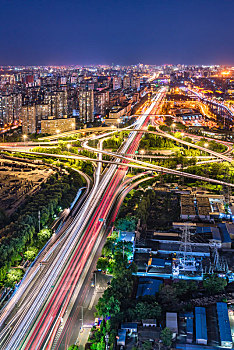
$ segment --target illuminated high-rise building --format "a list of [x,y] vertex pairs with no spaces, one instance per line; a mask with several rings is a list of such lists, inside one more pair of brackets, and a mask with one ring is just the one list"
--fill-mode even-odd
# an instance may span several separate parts
[[131,81],[129,76],[127,75],[126,74],[123,78],[123,89],[127,89],[130,88],[131,84]]
[[106,110],[109,104],[109,91],[107,90],[103,90],[101,91],[95,91],[94,94],[94,113],[97,114],[105,115],[106,114]]
[[45,104],[48,104],[49,108],[49,114],[50,116],[54,116],[56,118],[61,118],[65,116],[67,116],[68,112],[67,92],[66,90],[61,90],[59,91],[54,91],[46,94],[44,100]]
[[94,95],[93,90],[85,88],[86,89],[81,89],[79,92],[79,110],[80,120],[81,120],[85,123],[94,121]]
[[134,77],[131,77],[131,86],[133,89],[137,89],[138,92],[140,89],[140,78],[136,76],[132,76]]
[[39,131],[41,127],[41,120],[46,119],[48,118],[49,114],[49,106],[44,104],[35,104],[31,105],[26,105],[22,107],[22,131],[24,134],[35,133]]
[[21,94],[0,94],[0,125],[2,125],[14,122],[15,120],[19,120],[21,116],[22,98]]
[[122,86],[122,81],[121,77],[115,76],[113,78],[113,83],[112,81],[113,86],[113,90],[116,90],[121,88]]

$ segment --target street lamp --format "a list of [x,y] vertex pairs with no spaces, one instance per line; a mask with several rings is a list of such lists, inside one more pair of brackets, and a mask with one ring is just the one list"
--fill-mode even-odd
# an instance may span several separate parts
[[210,145],[207,143],[205,143],[204,146],[206,148]]
[[67,144],[67,149],[69,150],[71,148],[71,144]]
[[174,122],[171,126],[173,130],[174,133],[174,129],[176,125],[175,124]]
[[121,121],[120,119],[117,119],[118,126],[118,128]]
[[142,155],[142,159],[143,161],[143,156],[145,153],[146,152],[142,149],[141,151],[140,149],[140,154]]
[[23,136],[24,144],[26,142],[27,136],[25,133]]
[[56,133],[59,134],[60,132],[59,128],[58,130],[57,128]]

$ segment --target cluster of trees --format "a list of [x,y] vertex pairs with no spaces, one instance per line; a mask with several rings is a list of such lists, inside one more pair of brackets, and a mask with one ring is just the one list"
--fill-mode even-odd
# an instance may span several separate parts
[[221,153],[227,150],[227,147],[224,145],[218,142],[212,140],[212,141],[207,142],[207,139],[203,138],[205,139],[200,139],[200,141],[196,143],[198,145],[204,147],[205,144],[208,144],[207,148],[213,151]]
[[[65,159],[60,158],[59,160],[55,160],[52,158],[46,158],[42,156],[41,159],[46,163],[54,164],[58,166],[67,165],[65,166],[71,167],[71,166],[80,170],[86,173],[87,175],[92,176],[93,174],[93,167],[91,161],[76,160],[70,159]],[[59,147],[52,148],[34,147],[33,151],[42,153],[67,155],[71,155],[71,153],[84,155],[84,156],[92,158],[96,158],[96,154],[92,152],[84,150],[80,150],[73,146],[71,147],[69,151],[68,151],[67,147],[64,143],[60,143]],[[34,156],[30,155],[30,158],[37,158],[40,156]]]
[[[160,320],[161,314],[161,308],[155,298],[147,298],[139,300],[132,297],[135,280],[134,272],[135,274],[137,270],[135,263],[129,263],[129,256],[132,251],[132,244],[129,242],[121,242],[117,240],[117,234],[115,233],[108,238],[102,252],[102,256],[97,263],[97,268],[106,269],[106,265],[102,266],[104,261],[110,264],[113,276],[111,283],[108,289],[106,289],[102,297],[100,298],[96,307],[98,316],[103,317],[104,319],[99,330],[95,330],[92,334],[90,340],[92,343],[92,349],[104,349],[105,340],[104,337],[107,332],[109,335],[109,343],[112,348],[115,341],[116,331],[119,323],[123,321],[141,320],[147,318],[155,318]],[[108,321],[104,320],[110,318]]]
[[68,349],[69,350],[79,350],[79,347],[78,346],[74,344],[74,345],[69,346]]
[[227,285],[227,283],[226,279],[216,276],[218,275],[212,274],[214,275],[209,275],[204,278],[203,282],[203,286],[207,293],[211,295],[222,293]]
[[[189,299],[198,297],[198,293],[201,293],[202,289],[199,289],[197,282],[181,280],[177,282],[170,285],[163,284],[160,289],[157,300],[161,306],[165,310],[171,310],[176,311],[180,310],[179,301],[188,301],[187,305],[187,309],[193,309],[194,306],[189,303]],[[222,293],[227,285],[227,281],[223,278],[216,276],[218,275],[212,274],[214,275],[207,275],[204,279],[202,283],[203,291],[207,295],[213,295]]]
[[[136,267],[134,263],[129,264],[127,254],[123,254],[123,242],[118,242],[115,232],[111,237],[109,237],[102,251],[103,258],[112,259],[113,267],[113,278],[109,287],[100,298],[96,307],[98,316],[104,318],[99,329],[94,328],[89,339],[92,344],[90,349],[97,350],[105,350],[105,335],[109,333],[109,343],[111,350],[114,344],[118,326],[120,322],[127,321],[140,320],[148,318],[156,319],[161,323],[162,313],[162,309],[158,301],[156,296],[150,296],[137,299],[133,298],[133,289],[135,282],[135,278]],[[172,334],[170,330],[166,328],[164,328],[161,333],[161,338],[165,346],[171,346],[172,340]],[[142,345],[144,349],[151,349],[151,345],[146,342]],[[131,250],[130,243],[128,246],[125,241],[125,250]],[[96,268],[100,268],[98,264]],[[184,286],[180,286],[181,290]]]
[[17,283],[22,279],[24,272],[22,269],[17,268],[13,269],[14,268],[10,269],[6,275],[5,281],[5,285],[8,287],[14,287],[16,283]]
[[105,350],[106,346],[105,339],[106,334],[110,334],[109,343],[112,342],[112,345],[110,346],[111,350],[115,341],[115,332],[113,332],[111,328],[111,324],[110,320],[106,320],[104,319],[101,323],[99,328],[94,327],[91,331],[91,333],[89,337],[89,341],[91,344],[91,349],[94,350]]
[[142,138],[140,142],[139,148],[148,150],[151,149],[169,149],[177,147],[175,146],[179,147],[179,145],[178,143],[171,140],[154,134],[150,134],[146,133]]
[[179,305],[179,301],[181,300],[185,300],[191,297],[191,295],[197,291],[198,287],[197,283],[193,281],[189,282],[187,281],[181,280],[171,285],[168,285],[162,284],[158,294],[158,300],[160,304],[164,310],[169,310],[178,311]]
[[116,221],[115,226],[115,227],[117,230],[126,231],[130,232],[135,231],[137,222],[137,218],[133,216],[128,216],[124,218],[120,218]]
[[[47,230],[42,230],[37,234],[39,225],[38,220],[38,212],[40,209],[40,220],[42,228],[47,226],[53,219],[54,215],[58,213],[61,208],[65,208],[69,206],[76,194],[79,187],[82,187],[83,183],[82,177],[75,171],[69,170],[69,174],[62,174],[61,176],[57,173],[49,178],[46,183],[42,184],[40,191],[31,197],[28,198],[25,204],[21,207],[12,215],[10,223],[2,229],[0,231],[0,285],[4,284],[7,272],[11,266],[22,260],[24,252],[26,254],[25,258],[30,257],[30,261],[37,252],[36,250],[43,246],[50,236],[50,232]],[[34,245],[36,240],[37,245]]]
[[117,134],[115,134],[111,137],[107,139],[103,142],[103,146],[104,150],[106,148],[110,148],[115,150],[119,148],[121,145],[122,144],[124,135],[122,131],[121,133]]
[[156,161],[154,160],[151,161],[150,164],[156,165],[168,168],[176,169],[177,166],[180,165],[182,169],[183,168],[189,166],[195,165],[197,161],[198,160],[194,157],[192,158],[188,158],[184,156],[180,153],[179,153],[172,157],[168,157],[167,159],[161,159]]
[[102,251],[102,255],[98,260],[97,265],[97,269],[113,274],[114,276],[118,275],[119,271],[119,262],[121,266],[121,263],[124,254],[127,258],[128,260],[132,255],[132,243],[130,242],[126,242],[118,241],[117,239],[117,235],[114,231],[113,234],[109,237],[107,239]]
[[[234,170],[233,165],[226,162],[221,162],[223,163],[210,163],[204,164],[201,166],[191,166],[185,170],[187,171],[187,172],[198,175],[212,178],[217,179],[223,181],[234,183]],[[184,179],[187,181],[189,180]]]
[[[109,324],[109,331],[110,338],[109,342],[112,348],[115,341],[116,330],[119,323],[126,320],[131,321],[136,319],[153,318],[160,319],[161,315],[161,308],[157,302],[153,299],[143,300],[137,300],[132,297],[133,289],[135,278],[133,274],[136,272],[136,264],[128,262],[127,254],[123,254],[121,250],[114,252],[113,261],[114,259],[113,278],[109,287],[109,288],[105,290],[102,297],[100,298],[96,307],[98,316],[101,316],[105,319],[110,317]],[[99,349],[99,343],[97,343],[93,349]]]
[[158,192],[149,188],[145,190],[140,189],[131,191],[126,197],[120,210],[119,217],[117,224],[118,228],[118,222],[122,223],[122,228],[124,223],[127,228],[128,223],[133,221],[137,222],[136,218],[141,220],[141,224],[146,225],[148,229],[163,228],[170,226],[171,222],[178,220],[180,214],[179,209],[179,199],[177,195],[169,192]]

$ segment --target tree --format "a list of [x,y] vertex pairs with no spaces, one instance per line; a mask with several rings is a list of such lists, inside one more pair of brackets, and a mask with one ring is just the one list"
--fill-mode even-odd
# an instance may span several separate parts
[[172,343],[172,332],[169,328],[165,327],[161,332],[160,336],[162,341],[165,346],[170,347]]
[[76,345],[73,345],[69,346],[68,350],[79,350],[78,346]]
[[108,269],[109,265],[109,259],[106,257],[100,257],[97,262],[97,267],[98,271],[99,269],[103,271],[106,271]]
[[204,288],[208,291],[209,294],[214,294],[221,293],[224,289],[227,284],[227,281],[223,278],[217,276],[217,275],[214,274],[207,277],[203,280],[203,284]]
[[137,220],[136,218],[132,216],[133,217],[128,216],[127,217],[118,219],[116,223],[116,229],[118,230],[132,232],[130,231],[135,231]]
[[187,281],[182,280],[178,281],[179,282],[173,284],[173,286],[175,290],[177,296],[179,297],[184,295],[188,292],[189,288],[189,285]]
[[23,275],[23,271],[20,269],[12,269],[7,273],[6,278],[6,285],[12,288],[14,288],[16,283],[19,282]]
[[105,317],[117,314],[120,310],[120,301],[117,299],[112,295],[109,298],[110,292],[110,288],[108,288],[103,294],[103,295],[99,300],[97,305],[96,306],[97,311],[99,316],[103,316]]
[[159,294],[159,298],[160,302],[162,305],[166,305],[171,307],[174,309],[175,307],[178,303],[178,301],[175,289],[171,286],[167,285],[163,285],[160,289]]
[[51,231],[48,229],[42,229],[37,235],[40,242],[43,243],[47,241],[50,237],[51,235]]
[[151,341],[148,340],[144,342],[142,347],[143,349],[144,350],[149,350],[153,349],[153,347]]
[[35,258],[38,252],[38,249],[35,247],[31,247],[26,251],[25,251],[24,255],[25,259],[30,260],[28,261],[33,261]]
[[97,350],[105,350],[105,346],[106,347],[104,339],[102,339],[100,343],[99,341],[97,344]]
[[153,319],[157,319],[160,317],[161,313],[161,308],[158,304],[157,302],[150,303],[146,302],[138,302],[135,307],[132,311],[133,311],[134,318],[141,320],[142,319],[152,318]]
[[114,244],[112,240],[108,239],[107,240],[103,248],[102,253],[105,257],[111,257],[113,255],[112,251],[114,247]]
[[132,242],[118,241],[116,245],[115,246],[114,251],[115,249],[115,253],[118,252],[122,254],[122,255],[125,254],[127,255],[127,257],[131,256],[133,251],[133,246]]

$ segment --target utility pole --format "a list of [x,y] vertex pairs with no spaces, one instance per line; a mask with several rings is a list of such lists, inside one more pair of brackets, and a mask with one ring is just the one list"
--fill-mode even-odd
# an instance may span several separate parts
[[96,272],[94,272],[94,290],[96,290]]
[[81,306],[81,314],[82,326],[82,330],[83,328],[83,306]]
[[109,334],[108,333],[105,335],[106,349],[107,350],[108,350]]
[[40,217],[41,219],[40,213],[40,209],[38,212],[38,219],[39,231],[40,233]]

